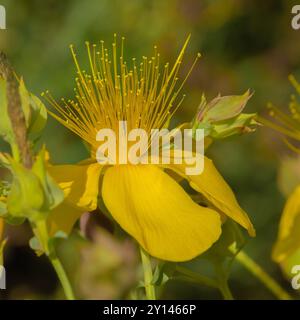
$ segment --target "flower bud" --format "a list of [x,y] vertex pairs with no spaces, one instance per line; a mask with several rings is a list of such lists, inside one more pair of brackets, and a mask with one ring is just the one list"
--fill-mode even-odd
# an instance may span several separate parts
[[256,115],[255,113],[249,114],[242,113],[242,112],[251,96],[249,90],[242,95],[232,96],[218,96],[208,103],[206,101],[205,97],[203,96],[196,116],[192,124],[193,129],[204,129],[205,135],[215,139],[219,139],[238,134],[247,133],[255,130],[257,123],[255,120]]

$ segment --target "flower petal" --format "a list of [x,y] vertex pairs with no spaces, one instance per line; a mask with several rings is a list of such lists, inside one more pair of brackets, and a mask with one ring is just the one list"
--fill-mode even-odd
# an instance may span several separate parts
[[84,212],[82,209],[79,209],[74,207],[70,205],[69,206],[67,202],[63,202],[63,203],[59,205],[51,211],[47,219],[48,230],[50,236],[54,236],[58,231],[62,231],[68,235],[71,231],[75,223],[80,217]]
[[157,166],[149,165],[119,165],[108,169],[105,173],[103,181],[102,192],[104,203],[114,218],[120,225],[126,231],[138,241],[141,246],[153,256],[164,260],[175,261],[185,261],[193,258],[206,250],[219,238],[221,231],[220,215],[214,210],[196,205],[185,192],[183,188]]
[[223,178],[209,158],[204,157],[204,171],[199,175],[186,175],[185,170],[189,165],[183,164],[170,164],[165,166],[165,167],[173,170],[187,179],[193,189],[200,193],[219,210],[248,230],[248,232],[251,236],[255,236],[255,230],[247,214],[239,205],[232,190]]
[[58,184],[64,192],[65,196],[65,201],[69,203],[69,204],[86,211],[94,211],[97,207],[97,203],[99,180],[100,174],[103,167],[96,163],[91,164],[81,165],[59,165],[49,166],[48,169],[49,173],[52,177]]
[[280,262],[286,259],[290,255],[294,253],[298,249],[300,249],[300,232],[299,234],[300,226],[300,186],[298,186],[290,196],[288,199],[284,208],[279,227],[279,232],[277,241],[273,249],[272,256],[276,262]]

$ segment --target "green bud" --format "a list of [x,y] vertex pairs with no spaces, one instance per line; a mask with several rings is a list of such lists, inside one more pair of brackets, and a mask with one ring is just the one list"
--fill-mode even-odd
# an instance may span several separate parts
[[7,195],[9,194],[11,186],[7,182],[3,181],[1,181],[0,184],[0,218],[1,218],[5,219],[5,223],[7,223],[13,225],[18,225],[23,223],[25,219],[24,218],[16,217],[11,216],[8,211],[7,204]]
[[45,155],[45,150],[43,149],[38,155],[34,164],[31,170],[24,167],[11,158],[10,161],[10,168],[13,174],[13,180],[10,191],[7,198],[7,210],[10,217],[17,218],[27,218],[32,222],[36,222],[47,217],[48,212],[54,208],[63,201],[64,197],[63,192],[53,180],[46,170]]
[[10,192],[7,199],[7,208],[10,215],[14,217],[22,217],[27,218],[32,221],[42,218],[43,214],[41,211],[43,208],[45,198],[43,188],[38,177],[30,170],[24,167],[12,159],[11,160],[11,168],[13,175],[13,180]]
[[46,124],[47,118],[47,113],[46,108],[39,98],[34,95],[27,90],[24,83],[22,78],[20,81],[19,91],[21,99],[23,111],[25,116],[26,123],[28,131],[28,135],[29,139],[33,140],[39,137]]
[[[243,95],[229,96],[218,96],[208,103],[208,104],[202,105],[200,103],[197,119],[200,122],[215,122],[222,121],[233,118],[241,113],[245,107],[248,101],[252,95],[248,89]],[[203,97],[202,99],[202,104],[203,104]]]
[[259,124],[255,121],[256,115],[255,113],[251,114],[247,114],[243,113],[233,118],[223,121],[213,125],[210,132],[210,136],[215,139],[220,139],[239,134],[248,133],[255,131],[255,127]]
[[46,169],[46,165],[45,160],[46,157],[45,152],[46,154],[45,148],[42,148],[42,149],[38,155],[34,164],[32,170],[38,177],[40,180],[41,184],[42,184],[45,195],[45,202],[44,206],[47,211],[51,210],[57,206],[62,202],[64,198],[64,194],[63,192],[52,178],[48,173]]
[[[19,92],[21,100],[22,107],[24,114],[27,128],[28,138],[32,140],[37,139],[40,135],[42,131],[45,126],[47,119],[47,113],[46,108],[39,98],[29,92],[26,88],[23,80],[21,78],[19,85]],[[14,142],[14,136],[7,108],[6,84],[6,80],[0,78],[0,108],[1,112],[0,123],[0,135],[5,140],[11,144]]]
[[223,97],[219,96],[213,99],[211,102],[207,103],[205,96],[203,95],[195,118],[192,123],[192,129],[204,129],[205,135],[215,139],[225,138],[232,135],[250,132],[253,131],[257,123],[255,120],[256,114],[244,114],[242,112],[251,96],[249,90],[242,95],[236,96],[225,96]]

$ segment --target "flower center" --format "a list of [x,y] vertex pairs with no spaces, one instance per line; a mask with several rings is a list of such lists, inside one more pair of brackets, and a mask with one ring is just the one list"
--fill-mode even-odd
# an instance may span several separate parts
[[149,58],[144,56],[139,64],[133,57],[131,69],[124,58],[124,37],[122,38],[120,50],[117,49],[117,40],[115,34],[111,54],[102,41],[99,46],[86,42],[90,70],[90,74],[83,70],[78,61],[76,53],[72,45],[70,47],[77,71],[75,94],[75,100],[62,101],[63,105],[58,104],[48,91],[44,95],[57,112],[48,111],[52,116],[83,139],[95,150],[99,144],[96,140],[97,133],[102,129],[112,129],[118,138],[119,134],[119,121],[127,121],[128,130],[139,128],[144,130],[150,134],[151,129],[160,129],[166,126],[175,112],[181,104],[184,98],[178,99],[178,95],[200,56],[198,54],[185,78],[178,84],[178,76],[184,53],[190,38],[189,36],[185,42],[173,66],[167,63],[161,68],[160,56],[155,45],[153,56]]

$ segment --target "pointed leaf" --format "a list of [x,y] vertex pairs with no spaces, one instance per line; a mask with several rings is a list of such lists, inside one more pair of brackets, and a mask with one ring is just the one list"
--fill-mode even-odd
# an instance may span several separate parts
[[2,136],[4,140],[8,141],[6,142],[12,143],[14,138],[10,120],[7,109],[6,87],[6,82],[4,79],[0,78],[0,109],[1,113],[0,120],[0,136]]

